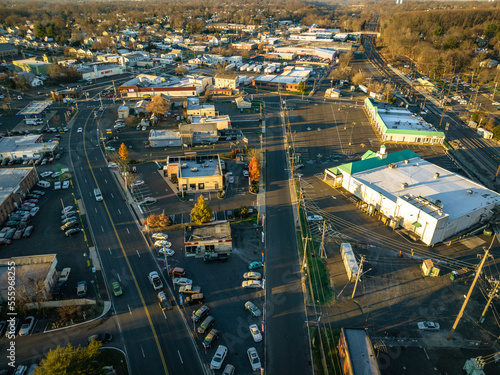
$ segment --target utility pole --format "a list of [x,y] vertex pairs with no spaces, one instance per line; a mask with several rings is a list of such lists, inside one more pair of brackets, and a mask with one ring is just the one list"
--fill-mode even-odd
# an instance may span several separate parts
[[[486,251],[480,263],[476,272],[476,274],[463,304],[459,312],[451,330],[446,340],[450,340],[460,320],[467,305],[473,290],[481,272],[484,264],[489,254],[490,248],[482,248]],[[490,246],[493,244],[493,241]]]
[[363,265],[365,258],[364,256],[361,256],[361,259],[358,272],[356,279],[355,285],[354,288],[351,298],[352,299],[354,298],[358,282],[363,271]]
[[485,307],[479,320],[479,323],[483,323],[484,321],[484,317],[492,301],[492,300],[496,295],[497,290],[500,284],[500,280],[497,280],[493,289],[489,294],[489,298],[487,303]]
[[319,256],[322,258],[324,257],[326,260],[326,253],[324,245],[325,234],[326,224],[326,220],[324,220],[323,223],[322,240],[320,248],[320,252]]
[[445,114],[446,112],[446,108],[448,101],[451,88],[452,84],[454,79],[452,77],[452,79],[449,86],[448,93],[447,93],[445,98],[444,99],[443,110],[438,128],[439,129],[441,129],[442,122]]

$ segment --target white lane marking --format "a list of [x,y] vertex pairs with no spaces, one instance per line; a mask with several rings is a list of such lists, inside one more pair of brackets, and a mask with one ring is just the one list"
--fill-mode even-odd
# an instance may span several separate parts
[[106,179],[105,180],[106,185],[108,183]]
[[126,229],[127,231],[129,235],[130,233],[128,228],[127,227]]
[[120,282],[121,282],[121,279],[119,274],[117,274],[117,277]]
[[120,215],[121,213],[121,212],[119,208],[118,211]]
[[130,305],[127,305],[129,310],[130,315],[132,315],[132,311],[131,310]]
[[142,346],[141,344],[141,350],[144,358],[145,358],[145,354]]
[[81,165],[80,169],[83,171],[83,167]]
[[110,248],[109,247],[108,250],[110,253],[111,255],[112,253]]
[[114,195],[111,193],[112,198],[114,198]]
[[88,183],[86,177],[85,179],[85,183]]
[[96,209],[95,207],[95,212],[98,213],[97,207]]
[[[102,168],[99,168],[101,172],[102,172]],[[97,161],[97,158],[96,159]]]
[[166,314],[164,310],[162,310],[165,320],[167,320],[167,318]]
[[104,229],[101,225],[102,232],[104,232]]
[[177,351],[181,362],[182,365],[183,363],[183,361],[180,353],[178,349]]
[[136,250],[138,256],[140,257],[140,252],[139,254],[138,250]]

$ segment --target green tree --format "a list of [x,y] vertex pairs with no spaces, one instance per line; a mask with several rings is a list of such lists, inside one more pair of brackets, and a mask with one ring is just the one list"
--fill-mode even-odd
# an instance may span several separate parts
[[297,90],[301,93],[303,94],[305,92],[306,88],[306,86],[305,81],[301,81],[298,85]]
[[44,358],[35,370],[34,375],[72,374],[99,375],[104,374],[104,372],[97,360],[101,354],[100,348],[102,344],[97,341],[92,341],[85,349],[79,346],[75,348],[70,343],[65,347],[58,346],[55,350],[50,349],[46,358]]
[[124,143],[122,143],[119,149],[119,155],[122,160],[128,160],[129,156],[129,154],[128,149]]
[[191,211],[190,215],[193,222],[198,225],[212,221],[213,214],[212,210],[201,194],[197,202]]
[[163,115],[167,112],[170,105],[169,100],[165,99],[160,93],[152,98],[152,101],[146,106],[146,110],[151,113],[153,114],[151,115],[159,114]]
[[495,139],[500,139],[500,125],[496,125],[498,126],[495,126],[493,130],[493,134]]
[[34,29],[34,33],[35,37],[40,39],[45,37],[46,36],[46,32],[45,27],[42,23],[38,22],[40,23],[35,24]]

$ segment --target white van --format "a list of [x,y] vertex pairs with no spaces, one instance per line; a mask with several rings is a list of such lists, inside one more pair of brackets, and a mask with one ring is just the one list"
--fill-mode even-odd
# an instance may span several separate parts
[[44,123],[43,119],[37,118],[25,118],[24,120],[25,124],[30,125],[42,125]]
[[102,201],[103,199],[102,195],[99,189],[94,189],[94,193],[96,201]]
[[50,182],[49,182],[42,180],[40,181],[39,181],[36,185],[43,188],[50,188],[51,185]]

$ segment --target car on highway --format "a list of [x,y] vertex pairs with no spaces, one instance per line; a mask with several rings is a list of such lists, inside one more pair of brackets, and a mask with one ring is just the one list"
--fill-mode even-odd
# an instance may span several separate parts
[[161,280],[158,274],[158,272],[154,271],[153,271],[149,273],[148,277],[151,284],[153,285],[155,291],[156,290],[164,288]]
[[249,270],[257,269],[262,267],[262,262],[258,261],[253,261],[255,262],[251,262],[248,267]]
[[249,326],[249,328],[250,332],[255,343],[256,342],[261,342],[262,340],[262,336],[256,324],[253,324]]
[[112,286],[113,292],[115,296],[119,296],[123,294],[123,292],[121,286],[119,282],[116,281],[112,283]]
[[435,322],[426,321],[422,322],[418,322],[417,325],[420,330],[432,331],[436,331],[440,330],[440,325],[437,323]]
[[159,248],[165,247],[169,247],[171,246],[171,242],[163,240],[159,240],[154,243],[154,247]]
[[210,364],[210,368],[213,369],[219,369],[221,368],[228,351],[226,346],[221,345],[220,344],[215,353]]
[[254,347],[252,347],[247,350],[248,357],[252,368],[252,371],[256,371],[260,369],[261,369],[261,364],[260,359],[256,350]]
[[175,255],[175,251],[167,247],[164,248],[159,248],[157,251],[159,256],[165,256],[165,254],[170,257],[174,255]]
[[260,280],[261,278],[261,274],[257,272],[247,272],[243,274],[243,278],[245,279],[254,280]]
[[319,215],[309,215],[311,216],[307,216],[307,220],[310,221],[322,221],[323,219],[323,217]]
[[242,288],[246,288],[244,289],[251,288],[262,288],[262,287],[261,283],[257,280],[246,280],[242,282]]
[[158,240],[167,240],[168,238],[168,234],[164,233],[154,233],[152,236],[153,239]]
[[209,311],[209,307],[207,306],[202,306],[192,314],[191,320],[195,323],[199,322],[199,321],[207,315],[208,315]]
[[87,338],[87,344],[89,344],[93,341],[98,341],[102,343],[108,343],[112,341],[112,335],[108,333],[103,333],[101,334],[96,334],[91,336]]
[[192,280],[187,278],[182,277],[180,278],[174,278],[173,283],[176,285],[181,285],[179,286],[188,285],[192,285],[193,281]]
[[69,237],[70,237],[75,234],[80,232],[82,230],[79,228],[74,228],[67,230],[65,233],[66,236]]
[[215,329],[212,329],[207,335],[204,340],[202,345],[205,349],[206,350],[210,348],[214,341],[218,338],[220,334],[219,330]]
[[82,133],[83,131],[83,130],[80,126],[77,130],[77,133]]
[[134,187],[142,185],[145,183],[143,180],[138,180],[136,181],[135,181],[130,185]]
[[25,336],[29,334],[33,327],[35,322],[35,318],[32,316],[27,316],[24,321],[19,332],[20,337],[21,336]]
[[261,316],[261,312],[257,307],[255,304],[250,301],[247,301],[244,306],[246,310],[248,310],[252,315],[256,317]]

